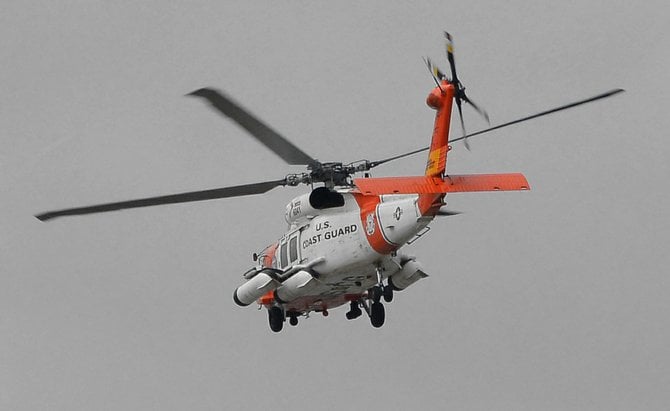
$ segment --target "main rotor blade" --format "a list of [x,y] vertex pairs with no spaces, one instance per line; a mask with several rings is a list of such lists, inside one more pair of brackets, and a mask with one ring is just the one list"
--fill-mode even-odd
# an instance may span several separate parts
[[446,210],[442,210],[441,208],[436,214],[436,216],[451,216],[458,215],[462,214],[462,212],[456,211]]
[[413,151],[401,154],[381,160],[373,161],[369,162],[369,167],[370,169],[391,161],[409,156],[415,154],[428,150],[431,147],[420,148],[422,149],[413,150]]
[[81,207],[46,212],[35,216],[37,218],[42,221],[46,221],[60,216],[79,215],[112,211],[126,209],[178,203],[191,202],[257,194],[265,193],[275,187],[282,186],[287,184],[286,179],[256,183],[199,191],[189,192],[146,198]]
[[593,97],[558,107],[538,113],[492,127],[472,133],[462,137],[451,140],[449,142],[454,142],[485,133],[498,129],[522,122],[539,117],[574,107],[618,94],[626,90],[620,89],[614,89],[605,93],[597,95]]
[[[511,125],[560,111],[594,101],[612,96],[625,91],[624,89],[614,89],[607,92],[582,100],[555,108],[538,113],[492,127],[472,133],[466,135],[449,141],[450,143],[462,140],[474,136],[482,134]],[[372,168],[385,163],[429,150],[430,147],[425,147],[405,153],[381,160],[369,162],[371,168]]]
[[240,126],[246,130],[260,142],[279,156],[290,165],[310,165],[318,162],[286,139],[248,111],[218,90],[207,88],[202,88],[189,93],[188,95],[205,98],[217,111],[233,120]]

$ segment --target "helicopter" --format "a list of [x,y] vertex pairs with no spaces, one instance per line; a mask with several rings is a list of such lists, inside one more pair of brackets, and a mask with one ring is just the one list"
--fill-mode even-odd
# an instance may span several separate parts
[[[46,221],[57,217],[106,212],[125,209],[262,194],[276,187],[306,185],[312,189],[290,201],[284,210],[288,229],[278,240],[253,255],[254,265],[242,275],[244,281],[233,293],[233,301],[240,306],[249,306],[255,303],[266,308],[270,330],[280,332],[286,322],[295,327],[300,317],[308,317],[313,312],[327,316],[330,310],[348,304],[346,319],[353,320],[367,313],[373,328],[383,327],[386,317],[384,304],[392,301],[395,293],[406,289],[428,275],[414,256],[402,252],[401,248],[416,241],[430,229],[429,224],[437,217],[460,214],[444,208],[446,195],[450,193],[488,191],[529,191],[530,185],[521,173],[459,175],[446,173],[447,156],[456,141],[463,141],[469,151],[468,138],[535,118],[615,95],[623,90],[617,89],[468,134],[465,130],[462,106],[468,104],[489,122],[488,114],[468,97],[456,71],[453,38],[445,31],[446,55],[451,74],[448,78],[428,57],[424,60],[435,83],[426,100],[427,105],[436,112],[430,146],[377,161],[362,160],[350,163],[317,161],[223,92],[212,88],[202,88],[187,94],[207,101],[215,111],[233,121],[290,165],[304,165],[308,170],[275,180],[51,211],[35,215],[39,220]],[[369,171],[377,166],[424,151],[429,151],[424,176],[370,177]],[[463,136],[449,139],[452,112],[455,102]]]

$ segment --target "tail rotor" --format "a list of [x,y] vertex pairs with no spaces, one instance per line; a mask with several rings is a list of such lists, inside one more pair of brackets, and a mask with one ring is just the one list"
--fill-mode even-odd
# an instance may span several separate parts
[[[462,111],[462,103],[465,102],[472,106],[487,122],[490,126],[490,121],[487,112],[475,103],[466,95],[464,86],[458,78],[456,68],[454,53],[454,45],[452,36],[447,32],[445,30],[446,49],[447,59],[449,63],[452,77],[449,82],[455,87],[455,94],[454,96],[459,115],[463,136],[467,136]],[[470,147],[467,138],[463,139],[466,149],[470,150]]]

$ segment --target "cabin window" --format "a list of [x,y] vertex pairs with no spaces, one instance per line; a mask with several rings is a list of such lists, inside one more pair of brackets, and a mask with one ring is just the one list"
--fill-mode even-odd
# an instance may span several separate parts
[[281,244],[280,253],[281,266],[283,267],[288,265],[289,261],[288,262],[287,251],[287,243],[285,242]]
[[290,261],[292,262],[296,262],[298,258],[297,241],[297,236],[293,236],[290,240],[289,243],[289,247]]

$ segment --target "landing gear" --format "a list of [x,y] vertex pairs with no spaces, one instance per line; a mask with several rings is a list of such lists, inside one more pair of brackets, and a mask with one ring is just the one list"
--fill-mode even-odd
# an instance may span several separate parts
[[361,316],[362,314],[362,310],[360,309],[358,301],[351,301],[350,304],[350,311],[346,313],[346,317],[348,320],[352,320],[357,318]]
[[380,285],[376,285],[368,290],[368,298],[374,302],[379,302],[381,298],[383,293],[382,288]]
[[377,301],[372,303],[370,308],[370,312],[369,314],[372,326],[376,328],[380,328],[384,324],[385,318],[385,311],[384,307],[382,303]]
[[346,317],[348,320],[352,320],[362,315],[362,311],[360,307],[364,308],[370,319],[372,326],[379,329],[385,323],[385,308],[381,301],[375,301],[371,298],[368,299],[362,299],[358,301],[352,301],[350,304],[350,311],[346,313]]
[[[284,313],[281,307],[273,306],[268,311],[269,324],[272,331],[275,332],[279,332],[282,330],[285,319]],[[297,317],[296,322],[297,324]]]
[[298,317],[296,313],[294,311],[293,313],[289,313],[289,324],[292,326],[297,326],[298,324]]
[[373,328],[380,328],[385,323],[385,308],[381,301],[382,297],[386,303],[393,301],[393,288],[391,284],[383,285],[383,269],[380,265],[376,270],[377,278],[377,284],[367,290],[367,294],[359,300],[350,302],[350,309],[346,314],[347,320],[352,320],[362,315],[361,306],[369,316]]
[[388,303],[392,302],[393,298],[393,288],[389,285],[376,285],[368,290],[368,295],[370,299],[374,302],[379,302],[383,296],[384,301]]
[[371,299],[375,302],[379,302],[382,296],[383,296],[385,302],[390,303],[393,299],[393,288],[390,283],[390,277],[387,286],[383,284],[383,267],[377,267],[376,271],[378,283],[368,291]]
[[392,301],[393,297],[393,288],[389,285],[384,286],[383,281],[383,268],[379,265],[376,270],[377,278],[378,283],[368,291],[368,295],[371,302],[370,306],[366,308],[369,315],[372,326],[379,329],[384,323],[385,319],[385,310],[383,305],[380,300],[381,300],[382,296],[387,303]]
[[387,285],[383,287],[383,291],[382,292],[384,300],[388,303],[390,303],[393,299],[393,288],[389,285]]

